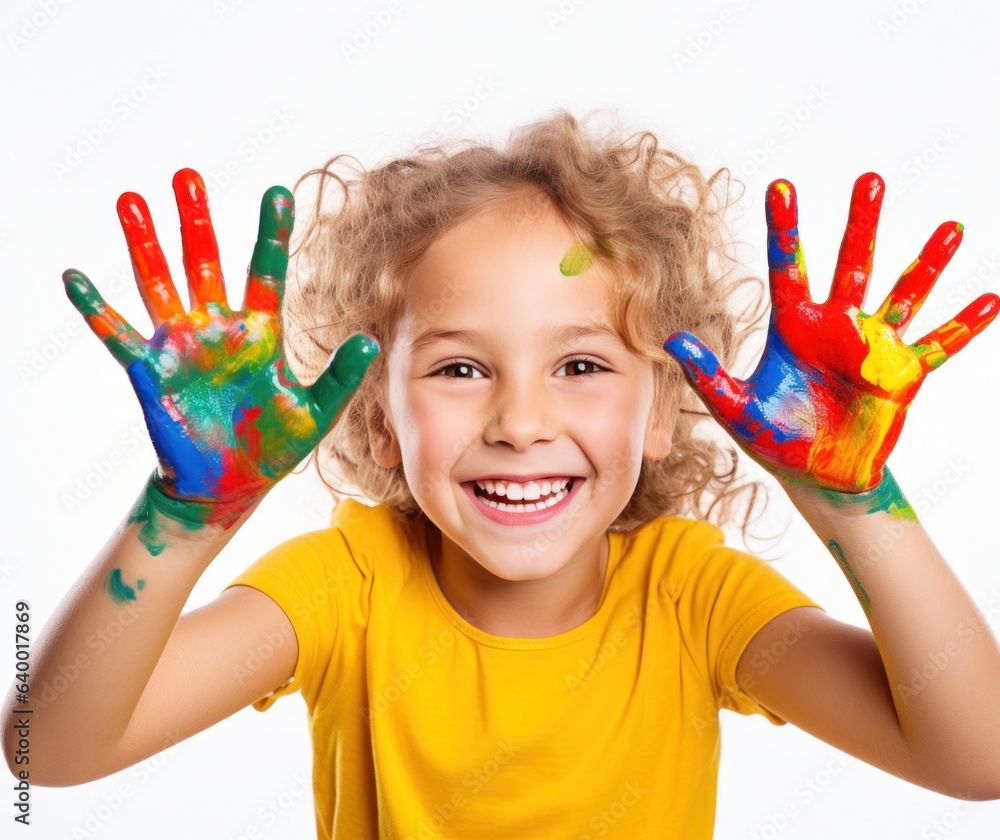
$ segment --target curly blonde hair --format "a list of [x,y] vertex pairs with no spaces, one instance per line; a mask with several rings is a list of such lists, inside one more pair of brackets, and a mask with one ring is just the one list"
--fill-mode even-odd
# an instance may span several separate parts
[[[296,371],[309,382],[324,369],[332,352],[351,334],[361,331],[378,336],[383,349],[345,413],[314,453],[318,472],[336,499],[357,494],[390,506],[406,519],[422,515],[400,466],[385,468],[374,462],[367,423],[380,416],[379,395],[385,391],[387,351],[405,303],[408,276],[437,237],[467,219],[535,191],[544,196],[612,279],[609,319],[630,351],[654,361],[657,406],[675,417],[670,455],[660,461],[643,460],[636,488],[611,529],[627,532],[663,515],[687,515],[724,524],[734,519],[735,497],[746,489],[751,494],[742,519],[744,535],[762,484],[737,480],[737,451],[696,433],[709,416],[675,362],[662,349],[663,340],[677,329],[696,333],[728,367],[763,315],[763,283],[756,277],[734,276],[737,263],[725,216],[731,204],[729,170],[721,169],[708,177],[692,163],[665,147],[647,130],[623,138],[617,121],[606,131],[588,130],[568,112],[560,112],[514,130],[505,149],[464,140],[448,148],[432,144],[370,170],[343,154],[301,177],[295,189],[316,178],[316,202],[310,221],[293,254],[296,283],[290,283],[285,311],[291,327],[286,349]],[[751,291],[749,307],[734,313],[732,304],[745,285]],[[329,208],[330,186],[338,200]],[[337,487],[344,482],[359,493]]]

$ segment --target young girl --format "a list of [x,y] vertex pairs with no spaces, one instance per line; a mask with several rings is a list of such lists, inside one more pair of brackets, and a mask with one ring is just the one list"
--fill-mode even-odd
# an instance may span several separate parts
[[[922,379],[994,319],[1000,300],[989,294],[911,346],[898,337],[961,241],[961,225],[943,223],[874,316],[861,312],[884,185],[872,173],[857,180],[830,300],[818,305],[809,297],[792,185],[776,180],[767,194],[772,311],[764,356],[749,380],[731,379],[696,333],[731,363],[752,319],[730,312],[734,292],[717,183],[643,133],[628,138],[586,130],[562,112],[514,133],[509,146],[425,150],[346,180],[332,164],[320,174],[320,200],[302,247],[294,339],[283,349],[278,323],[292,222],[292,196],[280,187],[266,192],[243,305],[237,312],[227,302],[202,179],[189,169],[174,178],[192,307],[180,304],[143,199],[126,192],[118,207],[142,295],[156,331],[147,341],[106,304],[84,274],[64,275],[69,298],[129,373],[160,461],[128,517],[61,604],[33,650],[33,683],[41,684],[85,651],[91,633],[129,611],[128,627],[54,699],[33,697],[31,783],[75,785],[123,769],[251,704],[263,711],[282,695],[301,690],[311,725],[318,837],[711,837],[713,829],[721,708],[789,722],[886,771],[954,797],[1000,797],[1000,735],[991,712],[1000,693],[1000,655],[988,625],[927,536],[884,463]],[[735,465],[697,429],[705,417],[681,371],[741,448],[771,471],[846,574],[870,621],[871,632],[832,619],[767,564],[725,545],[718,523],[733,515]],[[212,603],[180,615],[194,583],[266,493],[320,442],[327,467],[377,505],[340,497],[329,528],[293,539],[260,558]],[[335,181],[343,192],[337,212],[324,210],[324,189]],[[7,728],[4,751],[13,770],[16,733]],[[275,652],[247,668],[248,653],[266,645]],[[287,362],[285,352],[299,353],[305,387]],[[943,657],[947,663],[928,679],[924,665]]]

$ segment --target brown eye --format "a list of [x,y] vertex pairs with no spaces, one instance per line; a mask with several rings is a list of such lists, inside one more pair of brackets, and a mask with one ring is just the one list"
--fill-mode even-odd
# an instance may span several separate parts
[[591,360],[582,358],[571,360],[563,365],[563,368],[569,371],[569,375],[576,377],[589,375],[607,369]]
[[[469,379],[478,378],[482,378],[476,376],[479,372],[474,366],[461,362],[457,362],[445,366],[436,371],[435,375],[443,375],[449,378],[465,378]],[[447,373],[454,370],[454,374]]]

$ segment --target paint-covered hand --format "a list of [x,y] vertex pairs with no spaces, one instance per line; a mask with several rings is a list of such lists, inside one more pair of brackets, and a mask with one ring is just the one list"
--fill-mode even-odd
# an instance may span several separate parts
[[173,185],[180,217],[184,262],[192,306],[186,312],[172,281],[144,199],[134,193],[124,193],[117,204],[139,289],[156,331],[148,341],[105,302],[87,277],[72,268],[63,274],[68,296],[92,329],[126,369],[142,407],[159,463],[152,485],[170,500],[210,506],[209,519],[230,520],[290,471],[308,454],[334,423],[351,398],[378,352],[377,343],[360,333],[351,337],[338,349],[326,371],[309,387],[301,385],[284,357],[280,331],[280,311],[294,211],[292,197],[286,189],[272,186],[262,198],[259,231],[248,273],[243,309],[235,312],[228,306],[204,184],[198,173],[186,168],[175,175]]
[[767,190],[768,258],[772,308],[764,353],[754,373],[744,382],[725,373],[714,354],[700,340],[686,332],[673,333],[664,346],[680,363],[709,410],[750,456],[780,478],[849,493],[870,489],[879,483],[886,458],[899,437],[908,407],[928,372],[959,351],[998,315],[1000,298],[992,294],[982,295],[951,320],[909,345],[899,335],[926,299],[936,279],[956,251],[962,237],[962,225],[951,221],[940,225],[873,316],[861,311],[872,268],[875,234],[885,186],[879,175],[867,173],[856,181],[830,297],[825,303],[815,303],[810,296],[798,228],[796,194],[790,182],[774,181]]

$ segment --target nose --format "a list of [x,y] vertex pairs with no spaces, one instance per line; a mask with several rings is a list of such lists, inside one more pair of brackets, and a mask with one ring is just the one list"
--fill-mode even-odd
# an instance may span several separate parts
[[557,433],[558,423],[554,404],[551,396],[541,384],[536,385],[527,381],[510,379],[496,388],[484,434],[485,443],[492,445],[506,443],[518,452],[524,452],[534,443],[553,440]]

